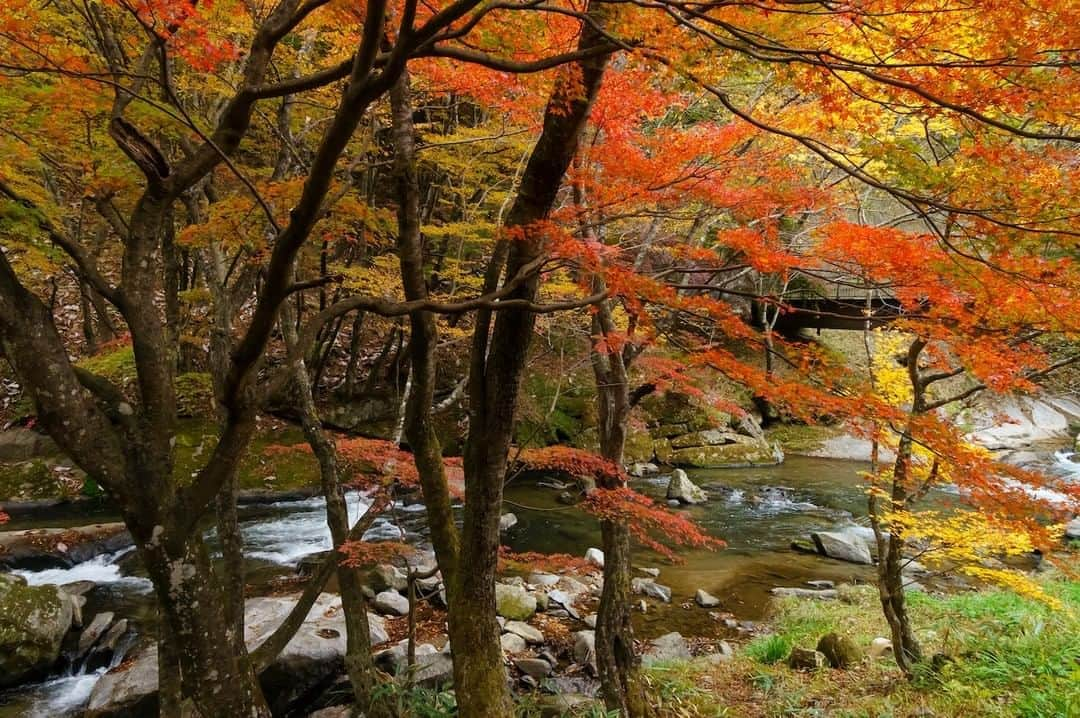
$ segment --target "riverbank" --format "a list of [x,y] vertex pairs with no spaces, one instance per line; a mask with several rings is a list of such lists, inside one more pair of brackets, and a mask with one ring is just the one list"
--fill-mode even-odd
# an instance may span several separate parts
[[[1056,718],[1080,715],[1080,582],[1055,573],[1041,579],[1047,593],[1061,603],[1057,608],[1003,590],[991,589],[948,596],[911,593],[909,598],[916,631],[930,660],[910,683],[903,678],[888,652],[871,658],[873,639],[889,635],[873,587],[849,587],[841,592],[842,600],[826,601],[786,598],[776,602],[760,636],[736,647],[730,662],[676,661],[649,668],[650,693],[661,715],[682,718],[812,716],[889,716],[893,718],[919,718],[953,716]],[[850,639],[865,655],[844,671],[827,667],[811,671],[792,670],[785,662],[792,647],[813,649],[822,636],[834,632]],[[1074,551],[1071,570],[1080,568]]]

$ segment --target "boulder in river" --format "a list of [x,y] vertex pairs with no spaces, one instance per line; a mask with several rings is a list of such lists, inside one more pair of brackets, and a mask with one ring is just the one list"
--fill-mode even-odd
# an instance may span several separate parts
[[666,495],[667,499],[677,501],[683,504],[696,504],[705,503],[708,499],[706,492],[691,482],[686,472],[681,469],[675,469],[670,477]]
[[871,565],[873,561],[870,551],[866,543],[861,537],[848,532],[813,532],[811,537],[819,553],[830,558],[858,564]]
[[698,589],[695,595],[695,601],[698,606],[705,608],[713,608],[719,606],[721,602],[719,599],[702,589]]
[[0,687],[10,686],[44,675],[59,659],[63,641],[72,623],[72,606],[69,598],[52,585],[30,586],[18,576],[0,573]]
[[0,568],[39,570],[51,568],[68,568],[103,554],[115,552],[132,545],[132,540],[123,523],[115,522],[68,528],[50,528],[0,532]]

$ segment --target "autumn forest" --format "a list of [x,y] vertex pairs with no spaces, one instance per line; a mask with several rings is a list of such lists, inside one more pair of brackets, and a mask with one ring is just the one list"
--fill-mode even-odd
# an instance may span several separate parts
[[0,0],[0,717],[503,717],[1080,716],[1080,14],[1080,4],[1051,0]]

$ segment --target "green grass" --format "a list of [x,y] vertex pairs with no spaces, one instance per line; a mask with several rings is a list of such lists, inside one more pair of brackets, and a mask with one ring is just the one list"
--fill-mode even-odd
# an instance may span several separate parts
[[744,652],[750,659],[763,664],[770,665],[785,660],[793,647],[790,640],[786,635],[770,634],[753,640],[746,647]]

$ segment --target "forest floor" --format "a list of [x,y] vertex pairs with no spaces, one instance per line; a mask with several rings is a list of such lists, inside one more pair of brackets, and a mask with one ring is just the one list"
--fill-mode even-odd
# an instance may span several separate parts
[[905,680],[889,654],[876,660],[867,658],[849,670],[794,671],[785,665],[791,647],[814,648],[821,636],[832,631],[846,636],[865,649],[875,637],[889,636],[873,586],[848,587],[837,602],[789,598],[777,602],[769,623],[771,631],[738,648],[732,661],[709,666],[687,661],[650,668],[648,678],[659,715],[674,718],[764,717],[895,718],[1018,716],[1025,718],[1064,718],[1080,716],[1080,581],[1076,580],[1080,557],[1073,551],[1069,567],[1047,570],[1042,584],[1054,605],[1003,590],[989,589],[948,596],[909,593],[909,600],[916,630],[927,657],[937,657],[918,670],[914,681]]

